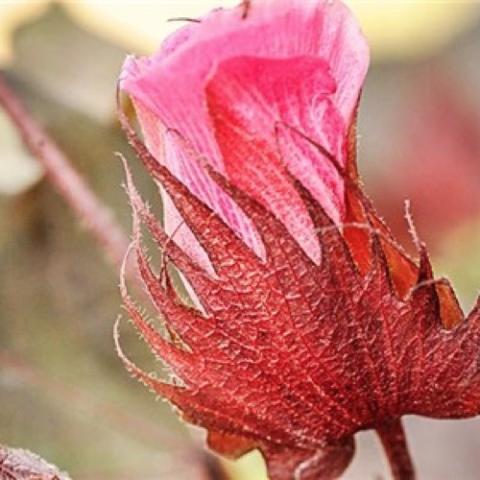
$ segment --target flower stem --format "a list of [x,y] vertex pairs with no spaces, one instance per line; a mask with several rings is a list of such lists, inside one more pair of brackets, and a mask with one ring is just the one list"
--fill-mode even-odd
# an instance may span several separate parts
[[26,148],[38,159],[44,168],[48,179],[101,246],[108,256],[117,266],[121,264],[129,243],[128,237],[115,220],[112,211],[93,192],[65,155],[37,121],[28,112],[18,97],[0,76],[0,105],[16,127]]
[[408,447],[403,426],[400,419],[396,419],[385,423],[377,428],[377,432],[387,456],[392,474],[394,480],[415,480],[416,477],[413,464]]

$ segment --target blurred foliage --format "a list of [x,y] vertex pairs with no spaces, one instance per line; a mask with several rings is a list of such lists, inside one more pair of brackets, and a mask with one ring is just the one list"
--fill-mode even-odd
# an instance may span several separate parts
[[[196,467],[195,454],[188,463],[183,458],[192,446],[167,406],[154,402],[151,394],[129,378],[114,351],[111,326],[119,313],[118,272],[106,262],[94,241],[80,228],[72,214],[46,181],[38,181],[27,191],[16,196],[0,196],[0,261],[2,265],[0,280],[0,383],[1,387],[0,430],[3,443],[29,448],[65,469],[77,480],[99,478],[192,478]],[[75,166],[88,178],[93,188],[114,210],[128,233],[130,226],[130,211],[121,185],[123,176],[120,162],[114,156],[115,151],[130,153],[114,119],[115,82],[124,54],[120,49],[87,34],[74,25],[59,7],[53,7],[38,21],[19,29],[14,38],[18,53],[7,75],[28,106],[70,157]],[[155,365],[131,329],[124,328],[125,349],[150,369]],[[17,145],[9,148],[8,162],[21,161],[25,154]],[[13,130],[2,130],[1,149],[15,143]],[[153,185],[137,171],[142,190],[156,194]]]
[[3,160],[0,164],[0,193],[8,195],[17,193],[22,191],[38,181],[42,174],[42,169],[40,165],[26,153],[21,150],[20,141],[14,132],[14,128],[5,116],[0,112],[0,130],[2,133],[2,139],[1,143]]
[[37,93],[54,100],[61,105],[105,124],[113,119],[115,108],[115,100],[116,74],[125,56],[125,50],[93,35],[88,34],[67,17],[63,8],[53,3],[47,13],[35,20],[20,27],[14,36],[12,42],[15,55],[11,67],[20,78],[28,79],[29,86],[35,89]]
[[[368,76],[360,111],[360,164],[367,190],[378,209],[397,236],[410,251],[414,250],[404,217],[404,200],[410,200],[413,218],[419,234],[434,255],[434,267],[437,274],[450,277],[462,301],[464,308],[468,311],[477,295],[480,284],[480,259],[478,255],[476,226],[480,220],[480,91],[478,87],[480,80],[480,63],[475,61],[480,51],[480,24],[476,23],[443,50],[421,60],[410,63],[386,61],[373,67]],[[469,230],[473,235],[470,239],[460,233]]]

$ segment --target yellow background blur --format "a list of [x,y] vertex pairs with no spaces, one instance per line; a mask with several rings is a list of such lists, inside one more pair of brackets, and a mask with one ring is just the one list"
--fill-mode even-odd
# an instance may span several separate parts
[[[456,35],[478,19],[479,3],[474,1],[396,0],[351,0],[347,2],[359,19],[372,46],[374,58],[411,57],[425,54],[448,43]],[[179,26],[165,21],[169,18],[185,16],[194,17],[200,15],[209,9],[220,5],[227,6],[238,4],[238,0],[180,0],[134,1],[130,0],[90,1],[81,0],[73,1],[64,0],[56,2],[63,4],[77,20],[87,28],[128,47],[147,52],[155,49],[164,37]],[[9,35],[17,23],[40,13],[49,2],[45,0],[0,0],[0,61],[6,62],[10,56],[9,43]]]

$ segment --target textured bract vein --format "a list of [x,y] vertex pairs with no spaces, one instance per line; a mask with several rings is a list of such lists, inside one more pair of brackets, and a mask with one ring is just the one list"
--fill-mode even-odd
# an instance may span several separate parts
[[68,475],[59,471],[56,467],[48,463],[37,455],[26,450],[20,449],[8,448],[0,445],[0,480],[69,480]]
[[[134,214],[134,249],[141,278],[170,335],[164,337],[146,319],[121,283],[125,308],[153,352],[170,367],[179,383],[170,383],[148,376],[121,354],[130,372],[179,409],[186,421],[207,429],[210,448],[234,458],[256,447],[263,452],[271,480],[314,480],[336,478],[348,465],[354,453],[353,435],[362,429],[381,428],[408,413],[448,419],[478,415],[480,408],[479,371],[480,337],[478,306],[464,319],[453,290],[445,279],[435,280],[425,248],[418,239],[418,264],[403,252],[362,191],[356,168],[355,112],[369,56],[363,38],[347,9],[337,1],[266,0],[253,3],[246,18],[240,9],[219,10],[173,35],[152,59],[127,60],[121,86],[132,97],[147,144],[141,143],[122,111],[119,116],[130,141],[152,178],[159,184],[165,203],[165,226],[161,225],[137,192],[127,168],[127,186]],[[199,304],[197,309],[186,306],[174,290],[167,265],[173,263],[189,283]],[[164,254],[159,272],[150,265],[142,246],[142,232],[146,229]]]
[[[448,418],[476,415],[479,409],[478,358],[480,344],[477,309],[448,331],[442,321],[441,311],[460,312],[446,280],[434,281],[428,257],[423,247],[416,281],[402,297],[395,286],[384,245],[402,255],[377,225],[378,221],[358,187],[352,184],[352,193],[363,206],[362,217],[372,219],[360,229],[368,234],[369,267],[364,273],[357,267],[352,250],[339,229],[300,182],[293,182],[315,225],[322,254],[320,265],[313,262],[279,220],[254,200],[213,172],[209,174],[253,221],[265,246],[266,259],[259,258],[222,220],[187,190],[167,169],[159,164],[132,138],[153,177],[162,184],[209,257],[215,269],[215,277],[202,270],[163,231],[127,177],[137,227],[135,244],[140,273],[156,307],[183,344],[171,343],[150,327],[124,291],[126,309],[153,350],[185,384],[177,388],[134,371],[154,389],[174,403],[188,420],[211,431],[210,446],[233,456],[258,446],[271,463],[270,478],[292,478],[292,472],[303,465],[299,479],[336,475],[347,466],[353,452],[352,434],[408,413]],[[203,315],[179,302],[165,268],[156,276],[143,254],[138,227],[141,222],[147,227],[168,258],[180,268],[191,283],[207,314]],[[293,465],[286,471],[282,451]]]

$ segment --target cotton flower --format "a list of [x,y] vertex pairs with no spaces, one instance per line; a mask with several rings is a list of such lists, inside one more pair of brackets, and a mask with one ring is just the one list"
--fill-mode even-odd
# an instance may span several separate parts
[[[416,263],[403,252],[362,191],[356,167],[355,115],[368,63],[368,47],[349,9],[338,1],[260,0],[249,7],[218,10],[174,33],[151,58],[126,60],[119,85],[133,100],[146,144],[139,140],[122,111],[119,116],[130,140],[150,174],[162,189],[166,219],[163,227],[142,200],[127,169],[127,184],[134,215],[134,247],[140,273],[153,304],[166,322],[170,336],[163,336],[146,320],[121,283],[125,307],[154,353],[168,365],[177,381],[171,383],[148,376],[121,354],[130,371],[180,410],[184,420],[207,429],[209,447],[233,458],[256,448],[264,454],[271,480],[314,480],[336,478],[346,469],[354,453],[354,434],[372,428],[380,434],[396,479],[414,479],[400,419],[405,413],[447,418],[477,415],[480,404],[478,357],[480,345],[479,314],[476,308],[465,321],[449,282],[435,279],[425,248],[416,236],[420,260]],[[166,266],[171,261],[188,281],[200,308],[188,308],[178,297]],[[159,273],[155,273],[145,255],[141,240],[141,225],[146,227],[165,255]]]

